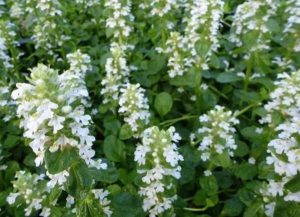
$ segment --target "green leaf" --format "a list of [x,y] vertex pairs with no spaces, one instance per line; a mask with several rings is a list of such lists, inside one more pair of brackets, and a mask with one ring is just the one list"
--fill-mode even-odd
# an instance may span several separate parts
[[10,192],[10,189],[6,189],[8,190],[2,191],[0,193],[0,205],[1,207],[7,204],[7,203],[6,199]]
[[207,195],[211,196],[217,194],[218,188],[218,184],[216,179],[214,175],[209,175],[211,176],[204,176],[200,177],[200,185],[203,190],[204,191],[205,191]]
[[230,166],[231,164],[231,160],[229,155],[226,151],[221,154],[216,154],[212,156],[211,161],[214,165],[219,166],[226,168]]
[[69,171],[69,176],[66,185],[66,189],[69,194],[73,196],[78,198],[83,196],[82,192],[83,192],[91,188],[93,183],[93,178],[88,167],[83,162],[79,162],[71,167]]
[[243,79],[235,73],[231,72],[225,72],[218,74],[218,75],[216,79],[219,83],[229,83],[233,82],[240,81]]
[[237,141],[238,147],[237,145],[237,149],[234,151],[234,155],[239,157],[243,157],[248,154],[249,154],[249,147],[246,145],[247,144],[241,141]]
[[233,197],[233,198],[226,201],[224,205],[224,207],[222,213],[225,216],[236,216],[240,215],[243,210],[243,206],[244,207],[242,203],[237,197]]
[[125,144],[115,136],[113,135],[109,135],[111,136],[106,137],[104,141],[104,147],[103,145],[105,155],[108,159],[116,162],[120,162],[124,160],[125,160]]
[[256,92],[252,91],[236,90],[234,91],[234,95],[240,99],[242,101],[252,103],[256,102],[260,102],[261,98],[260,100],[260,95]]
[[3,144],[3,148],[5,148],[9,149],[17,145],[18,141],[19,141],[20,137],[13,135],[8,135],[8,136],[4,142]]
[[139,217],[146,216],[142,213],[144,213],[142,209],[142,203],[139,198],[132,195],[132,194],[125,192],[123,192],[118,194],[114,197],[113,198],[111,202],[111,205],[113,213],[112,217],[121,217],[119,216],[126,217]]
[[93,178],[95,181],[99,181],[105,183],[113,183],[117,181],[118,179],[118,174],[116,168],[112,167],[108,167],[107,169],[103,169],[99,170],[95,168],[89,168],[90,173]]
[[235,176],[244,180],[249,180],[254,178],[257,174],[257,170],[256,166],[248,163],[241,163],[243,164],[235,165],[233,169]]
[[5,171],[5,180],[8,185],[13,179],[14,179],[15,175],[16,172],[20,170],[20,168],[19,164],[15,161],[10,161],[6,163],[7,167],[7,169]]
[[173,104],[172,96],[168,93],[166,92],[162,92],[157,95],[155,99],[154,106],[158,113],[162,116],[166,115],[171,109]]
[[276,205],[274,213],[274,217],[296,217],[300,216],[300,203],[298,202],[287,202],[282,200],[278,200],[276,203]]
[[170,84],[176,86],[188,86],[186,87],[194,88],[200,85],[202,74],[201,70],[200,69],[196,69],[192,68],[182,76],[177,76],[171,79],[170,80]]
[[294,178],[287,182],[284,186],[284,188],[292,192],[296,192],[300,191],[300,174],[297,174]]
[[262,214],[263,212],[262,207],[262,203],[263,205],[262,201],[256,201],[248,207],[245,211],[243,217],[261,217],[263,216]]
[[51,174],[55,174],[67,169],[71,166],[72,163],[77,162],[77,161],[79,158],[78,154],[78,150],[72,147],[67,147],[62,150],[58,150],[55,152],[51,153],[48,149],[45,153],[45,162],[47,169]]
[[194,196],[193,197],[193,203],[198,206],[204,206],[206,205],[206,201],[205,201],[207,196],[205,191],[203,190],[198,190]]
[[125,140],[130,138],[134,135],[133,134],[132,130],[129,124],[126,124],[122,125],[122,126],[120,130],[119,138],[122,140]]

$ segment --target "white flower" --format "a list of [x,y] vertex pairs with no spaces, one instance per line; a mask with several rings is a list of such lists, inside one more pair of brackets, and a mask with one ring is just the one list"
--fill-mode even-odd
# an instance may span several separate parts
[[143,131],[141,135],[142,140],[142,144],[138,144],[135,153],[135,160],[139,166],[138,173],[143,174],[142,181],[145,185],[139,189],[139,193],[143,198],[143,210],[149,212],[149,216],[157,216],[161,214],[172,207],[172,202],[176,199],[176,195],[166,197],[164,193],[166,189],[173,188],[173,185],[164,181],[168,177],[176,179],[180,178],[181,167],[178,165],[179,161],[183,161],[183,157],[178,153],[176,144],[172,143],[179,140],[180,136],[175,132],[175,128],[171,127],[166,131],[161,131],[156,127],[150,127]]
[[128,83],[123,86],[125,87],[120,90],[121,94],[119,101],[120,108],[119,109],[119,113],[123,114],[125,116],[124,120],[128,123],[134,133],[135,132],[142,126],[140,125],[145,124],[144,125],[148,124],[150,115],[149,109],[148,100],[144,95],[145,89],[141,88],[139,84],[130,84]]
[[[22,117],[20,126],[24,128],[24,137],[28,138],[32,141],[29,144],[36,155],[35,162],[37,166],[42,165],[45,152],[49,147],[49,151],[54,152],[69,146],[73,147],[78,149],[80,157],[86,162],[88,166],[92,166],[98,168],[105,168],[105,166],[101,161],[92,159],[96,153],[92,148],[95,137],[90,134],[89,127],[91,123],[91,117],[85,111],[85,104],[87,107],[88,97],[88,92],[85,84],[83,75],[79,75],[81,70],[87,70],[81,66],[89,61],[82,61],[78,56],[88,59],[85,55],[77,53],[67,58],[72,59],[71,69],[60,74],[55,70],[41,64],[31,70],[32,71],[30,80],[31,84],[17,84],[17,90],[13,91],[12,96],[16,101],[18,107],[17,112],[18,116]],[[66,181],[67,173],[60,174],[51,174],[52,180],[49,185],[54,186],[57,181],[59,185]],[[75,105],[72,104],[76,101]]]
[[201,115],[199,118],[202,127],[198,129],[196,136],[203,141],[201,141],[198,149],[200,150],[201,154],[201,158],[203,161],[207,161],[211,155],[222,154],[225,150],[230,156],[234,155],[232,151],[238,147],[235,143],[234,137],[235,129],[233,126],[239,123],[239,122],[233,115],[231,111],[225,111],[224,107],[218,105],[212,110],[211,110],[206,114]]
[[101,206],[106,216],[109,217],[112,215],[112,212],[109,206],[109,203],[110,205],[111,201],[107,199],[107,197],[109,194],[110,193],[106,190],[102,189],[93,189],[92,191],[96,199],[98,199]]
[[205,170],[204,173],[205,176],[211,176],[212,174],[213,173],[209,170]]
[[49,217],[51,214],[51,209],[47,207],[45,207],[42,209],[42,213],[41,211],[40,216],[45,217]]
[[62,129],[64,126],[61,124],[65,121],[65,117],[60,116],[56,115],[54,116],[53,116],[51,120],[48,122],[48,126],[52,126],[53,128],[53,133],[56,134],[58,130]]
[[237,47],[241,47],[245,43],[243,40],[244,36],[252,32],[257,32],[258,36],[256,37],[256,41],[250,49],[250,53],[259,50],[267,50],[270,48],[269,45],[270,40],[269,31],[267,24],[268,20],[276,13],[276,9],[278,5],[276,1],[271,1],[269,2],[265,1],[251,0],[245,2],[237,7],[235,14],[233,18],[232,31],[230,37],[230,41],[236,44]]
[[89,55],[81,53],[80,49],[79,51],[78,49],[77,51],[73,53],[67,54],[67,59],[70,65],[70,69],[69,70],[73,72],[75,74],[84,78],[86,72],[92,69],[91,63],[91,59]]
[[7,203],[11,205],[15,203],[16,198],[21,194],[17,193],[10,193],[6,199],[7,202],[9,202]]
[[[299,114],[300,108],[300,100],[299,93],[300,95],[299,80],[300,82],[299,70],[290,74],[286,73],[279,74],[279,80],[275,82],[276,86],[275,90],[270,95],[270,101],[264,106],[268,113],[267,116],[269,117],[267,122],[271,128],[275,131],[274,136],[268,145],[266,163],[273,167],[276,176],[269,179],[266,188],[261,191],[263,196],[264,196],[268,202],[277,196],[283,197],[283,200],[299,202],[300,200],[299,192],[292,193],[285,189],[284,187],[287,182],[295,177],[300,171],[300,151],[298,141],[300,126],[300,118]],[[282,121],[279,123],[274,121],[271,117],[274,112],[278,115],[282,115]],[[267,204],[265,208],[272,211],[272,207],[269,209]],[[265,121],[260,122],[264,123]]]
[[47,176],[51,179],[47,184],[47,186],[51,189],[55,187],[55,185],[62,186],[67,180],[68,175],[69,177],[69,172],[66,170],[63,171],[55,174],[51,174],[47,172]]

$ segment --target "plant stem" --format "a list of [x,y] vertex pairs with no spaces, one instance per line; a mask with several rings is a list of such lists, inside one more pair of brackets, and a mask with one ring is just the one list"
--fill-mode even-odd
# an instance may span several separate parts
[[236,113],[235,114],[234,116],[237,117],[241,115],[247,111],[251,108],[259,104],[260,103],[255,103],[251,104],[243,109]]
[[209,88],[222,97],[227,100],[229,100],[227,96],[214,87],[210,85],[209,84]]
[[202,208],[191,208],[185,207],[184,210],[195,212],[199,212],[207,210],[208,207],[206,206]]
[[168,126],[180,121],[185,120],[191,119],[199,117],[199,115],[188,115],[184,116],[181,116],[183,117],[167,120],[165,121],[160,123],[159,125],[164,125]]

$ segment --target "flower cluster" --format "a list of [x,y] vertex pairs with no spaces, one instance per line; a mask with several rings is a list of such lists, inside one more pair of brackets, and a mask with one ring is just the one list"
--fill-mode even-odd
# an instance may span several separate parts
[[300,20],[300,2],[296,0],[289,0],[288,2],[287,0],[287,5],[285,11],[285,12],[288,16],[286,24],[284,29],[284,33],[286,33],[286,38],[284,38],[292,42],[292,48],[295,52],[299,52],[300,50],[300,40],[298,36],[299,36]]
[[139,84],[132,84],[126,83],[122,89],[120,90],[121,94],[119,101],[120,108],[119,109],[119,113],[123,114],[125,117],[124,119],[127,124],[131,127],[132,132],[136,132],[143,126],[147,125],[149,122],[150,113],[149,110],[148,99],[144,96],[145,90],[139,86],[141,85]]
[[69,65],[70,63],[70,71],[78,76],[80,76],[84,79],[85,76],[87,72],[92,70],[91,59],[89,55],[81,53],[80,49],[75,52],[66,55]]
[[[98,168],[104,168],[105,166],[100,160],[96,161],[91,158],[95,155],[95,151],[91,148],[95,140],[94,136],[90,135],[89,126],[91,122],[91,117],[85,113],[84,106],[87,102],[88,93],[83,81],[82,77],[76,74],[77,69],[73,71],[69,70],[59,75],[57,71],[50,68],[42,64],[40,64],[31,70],[30,84],[22,83],[17,83],[17,89],[13,91],[12,96],[16,101],[18,107],[17,112],[18,116],[23,118],[20,125],[25,129],[24,136],[32,141],[28,144],[37,156],[35,162],[37,166],[41,165],[44,160],[44,155],[47,148],[51,152],[62,150],[67,147],[76,147],[79,151],[79,156],[90,166],[94,166]],[[68,175],[68,171],[62,171],[61,174],[56,174],[49,177],[53,178],[55,183],[62,184]]]
[[106,0],[105,2],[105,6],[109,11],[111,16],[106,20],[106,25],[112,33],[114,37],[118,38],[119,36],[124,37],[128,37],[131,31],[132,31],[132,27],[128,24],[128,22],[132,22],[134,19],[133,15],[131,13],[131,2],[129,1],[115,0]]
[[103,102],[105,104],[113,102],[117,102],[119,98],[119,90],[122,84],[126,78],[129,74],[130,69],[127,65],[127,61],[125,57],[126,46],[120,46],[120,44],[116,43],[112,43],[110,49],[112,57],[107,58],[105,66],[106,75],[102,81],[101,83],[103,86],[101,93],[104,97]]
[[100,4],[100,0],[76,0],[76,4],[83,4],[85,7],[86,8],[94,6]]
[[33,26],[28,26],[26,27],[33,31],[32,35],[32,39],[34,40],[35,49],[41,49],[46,50],[48,54],[55,57],[56,55],[54,51],[55,47],[61,46],[70,38],[64,34],[63,30],[59,28],[58,22],[64,22],[62,15],[61,3],[57,0],[28,0],[19,2],[24,5],[25,11],[25,15],[35,13],[36,15],[32,22]]
[[15,38],[16,34],[14,30],[14,24],[10,22],[0,21],[0,66],[2,65],[5,69],[9,69],[13,67],[12,63],[11,62],[11,58],[9,54],[10,53],[9,51],[10,47],[15,47],[13,46],[19,45],[15,42]]
[[9,86],[0,86],[0,117],[6,122],[10,120],[11,118],[15,116],[15,103],[10,97],[10,93]]
[[[215,155],[219,155],[223,153],[228,153],[229,156],[233,156],[233,152],[237,147],[234,137],[235,129],[236,128],[232,127],[240,122],[234,116],[231,111],[225,111],[224,107],[218,105],[212,110],[210,110],[207,114],[201,115],[199,119],[202,127],[198,129],[196,136],[200,140],[199,149],[201,153],[201,159],[206,162],[210,157]],[[193,135],[194,139],[196,137]]]
[[178,8],[179,4],[179,1],[177,0],[155,0],[149,1],[147,0],[145,1],[138,6],[142,9],[150,9],[150,15],[153,16],[163,17],[169,13],[171,11]]
[[102,189],[93,189],[92,192],[94,195],[94,196],[99,202],[103,212],[106,215],[104,216],[110,217],[112,214],[112,212],[109,205],[110,205],[111,201],[107,199],[107,197],[109,194],[110,193],[106,190]]
[[126,54],[127,50],[133,49],[134,48],[126,43],[127,39],[132,31],[132,28],[129,24],[135,19],[131,13],[131,1],[112,0],[114,1],[107,0],[105,2],[105,6],[108,11],[110,16],[106,19],[106,26],[108,27],[108,31],[113,35],[113,41],[110,46],[111,57],[107,58],[105,65],[106,76],[101,83],[104,86],[100,93],[104,96],[103,103],[106,104],[110,104],[115,107],[119,98],[119,94],[120,88],[123,83],[127,81],[127,77],[130,71],[130,67],[127,65]]
[[[261,120],[262,123],[268,123],[275,131],[275,137],[268,144],[268,152],[269,154],[266,160],[268,164],[273,166],[276,175],[275,178],[269,180],[268,185],[261,191],[267,204],[266,207],[271,207],[272,197],[281,196],[286,201],[293,201],[300,202],[300,192],[291,192],[287,189],[284,188],[284,184],[295,177],[300,171],[300,155],[299,142],[298,142],[300,126],[299,122],[300,118],[299,114],[300,108],[300,90],[299,86],[300,78],[300,71],[297,71],[290,74],[283,73],[278,76],[280,80],[276,82],[276,88],[270,95],[271,99],[264,107],[268,113],[267,117]],[[282,120],[279,124],[274,117],[282,116]]]
[[197,0],[187,5],[189,6],[185,9],[190,12],[190,16],[185,17],[184,21],[187,25],[185,29],[186,44],[188,48],[193,56],[197,56],[196,45],[197,41],[200,44],[205,44],[209,47],[204,56],[204,58],[211,56],[212,52],[216,52],[219,46],[218,39],[218,31],[221,25],[220,21],[223,15],[223,8],[224,2],[220,0]]
[[267,23],[272,16],[276,13],[277,5],[276,1],[272,0],[261,1],[255,0],[251,0],[245,2],[237,7],[236,13],[233,18],[232,29],[230,37],[230,41],[240,47],[247,43],[246,35],[255,35],[256,40],[255,44],[251,43],[251,47],[247,48],[252,52],[261,50],[267,50],[271,47],[269,46],[270,38],[269,29]]
[[185,25],[184,36],[177,32],[171,32],[169,38],[166,43],[167,47],[165,49],[157,48],[158,52],[162,52],[169,55],[168,65],[169,69],[168,73],[171,78],[184,75],[190,68],[195,67],[203,69],[208,69],[207,62],[212,54],[217,51],[219,46],[218,39],[218,31],[221,25],[220,21],[223,15],[223,8],[224,2],[220,0],[211,0],[207,1],[201,0],[197,0],[185,4],[186,8],[185,9],[187,16],[182,20]]
[[[16,180],[12,182],[14,188],[16,192],[12,192],[8,195],[7,200],[8,204],[13,205],[13,204],[17,205],[24,202],[27,206],[24,211],[26,216],[30,216],[33,212],[41,210],[40,216],[47,217],[51,215],[50,208],[46,206],[47,202],[47,189],[45,185],[45,181],[43,175],[32,174],[28,172],[22,171],[18,171],[16,174]],[[51,201],[53,203],[52,206],[57,202]]]
[[181,175],[180,176],[181,167],[178,165],[179,161],[183,161],[183,157],[178,152],[176,144],[181,138],[175,131],[175,127],[171,127],[166,131],[162,130],[160,131],[158,127],[154,126],[144,130],[141,136],[143,143],[138,145],[135,152],[135,160],[139,166],[138,173],[143,174],[142,180],[143,184],[138,193],[143,197],[143,210],[149,212],[150,217],[158,216],[162,213],[172,208],[172,203],[176,198],[176,193],[174,187],[174,179],[179,179]]

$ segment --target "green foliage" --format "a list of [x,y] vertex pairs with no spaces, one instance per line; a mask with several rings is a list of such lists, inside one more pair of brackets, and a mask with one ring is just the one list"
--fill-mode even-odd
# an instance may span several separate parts
[[171,109],[173,104],[172,96],[168,93],[167,92],[163,92],[158,94],[157,95],[155,99],[154,106],[159,115],[162,116],[166,115]]
[[[24,217],[29,203],[22,197],[16,199],[15,204],[8,204],[7,199],[11,193],[19,192],[14,183],[18,182],[16,175],[20,171],[40,176],[34,185],[43,198],[40,209],[33,209],[29,216],[40,216],[43,207],[49,207],[52,217],[105,217],[104,206],[110,207],[113,217],[145,217],[150,215],[143,208],[144,196],[139,191],[146,186],[140,171],[135,152],[138,145],[144,143],[140,133],[147,128],[155,126],[164,132],[173,125],[181,138],[175,145],[184,160],[180,162],[179,179],[163,178],[166,183],[166,195],[177,195],[166,212],[157,216],[170,217],[174,215],[181,217],[225,217],[230,216],[265,217],[266,203],[275,202],[274,217],[300,217],[300,202],[287,201],[283,198],[288,194],[300,192],[299,160],[295,160],[296,167],[289,167],[297,172],[286,179],[274,170],[274,162],[268,161],[268,156],[274,155],[283,162],[298,156],[283,156],[270,146],[270,141],[278,137],[280,124],[285,123],[294,129],[286,115],[292,104],[300,105],[298,94],[292,101],[282,97],[282,108],[271,113],[264,106],[270,100],[278,84],[278,74],[296,72],[300,68],[299,41],[300,29],[299,0],[243,1],[237,0],[225,1],[220,17],[210,17],[214,6],[219,0],[201,0],[193,12],[188,4],[197,4],[196,0],[182,4],[177,1],[161,16],[157,14],[168,1],[134,0],[118,0],[122,7],[131,4],[122,15],[120,7],[116,13],[105,4],[116,1],[72,0],[42,1],[0,0],[0,217]],[[46,120],[34,119],[48,108],[34,109],[29,112],[32,132],[25,132],[24,127],[29,121],[16,113],[27,109],[16,104],[17,100],[11,98],[12,90],[16,90],[25,83],[35,86],[34,95],[28,87],[23,89],[28,95],[21,100],[35,104],[35,100],[49,99],[58,105],[52,112],[64,119],[64,128],[57,130],[61,134],[82,144],[87,144],[79,135],[88,133],[95,138],[90,140],[93,159],[101,161],[105,166],[98,168],[88,165],[81,157],[79,148],[68,144],[51,153],[51,147],[57,137]],[[218,104],[240,121],[229,131],[233,136],[235,148],[230,153],[224,149],[220,151],[213,150],[205,162],[201,157],[204,151],[201,147],[205,134],[198,138],[199,128],[206,127],[198,118],[214,109]],[[143,96],[147,109],[147,121],[140,120],[141,113],[137,111],[126,120],[120,112],[120,90],[127,83],[140,85],[145,91]],[[91,69],[81,64],[77,74],[63,74],[72,70],[67,55],[78,50],[89,56]],[[71,108],[81,106],[85,108],[84,114],[76,113],[74,118],[85,117],[88,123],[74,130],[68,108],[61,109],[69,99]],[[35,162],[41,141],[30,134],[45,130],[38,127],[43,124],[48,128],[44,133],[45,139],[43,161],[37,167]],[[51,176],[67,170],[66,182],[49,190],[45,190]],[[280,188],[264,189],[270,180],[279,181],[284,179],[282,191],[275,196],[263,195],[264,190],[274,191]],[[158,138],[153,145],[157,150],[161,164],[167,164],[167,157],[172,158],[172,151],[164,156],[163,139]],[[117,33],[123,29],[116,24],[111,26],[106,22],[115,15],[124,18],[123,28],[129,26],[128,36]],[[108,189],[108,204],[103,206],[93,194],[92,189]],[[102,92],[107,84],[117,93],[106,102]],[[64,85],[68,85],[69,89],[81,96],[72,101],[72,96],[64,95]],[[182,44],[171,44],[170,39],[173,33],[184,38]],[[230,141],[212,134],[216,138],[213,145],[228,145]],[[299,133],[296,129],[292,136],[296,144],[295,149],[299,149],[300,139]],[[179,72],[182,66],[182,75],[171,76],[172,63]],[[42,62],[50,70],[30,70]],[[158,163],[146,158],[145,170]],[[80,81],[66,84],[60,75]],[[226,129],[230,127],[223,123],[211,127]],[[67,206],[68,196],[74,197],[75,203]],[[77,85],[86,87],[87,92],[76,89]],[[296,8],[298,15],[292,14],[288,8]],[[111,51],[114,43],[119,46],[116,52]],[[133,131],[132,122],[138,124],[138,130]],[[291,85],[289,95],[298,90]],[[271,118],[270,122],[262,123],[263,118]],[[192,13],[201,18],[191,19]],[[156,12],[150,10],[155,7],[160,8]],[[298,121],[297,110],[294,121]],[[108,64],[111,57],[115,62]],[[43,7],[49,1],[50,7]],[[26,186],[33,183],[22,183]],[[110,69],[112,77],[108,76]]]

